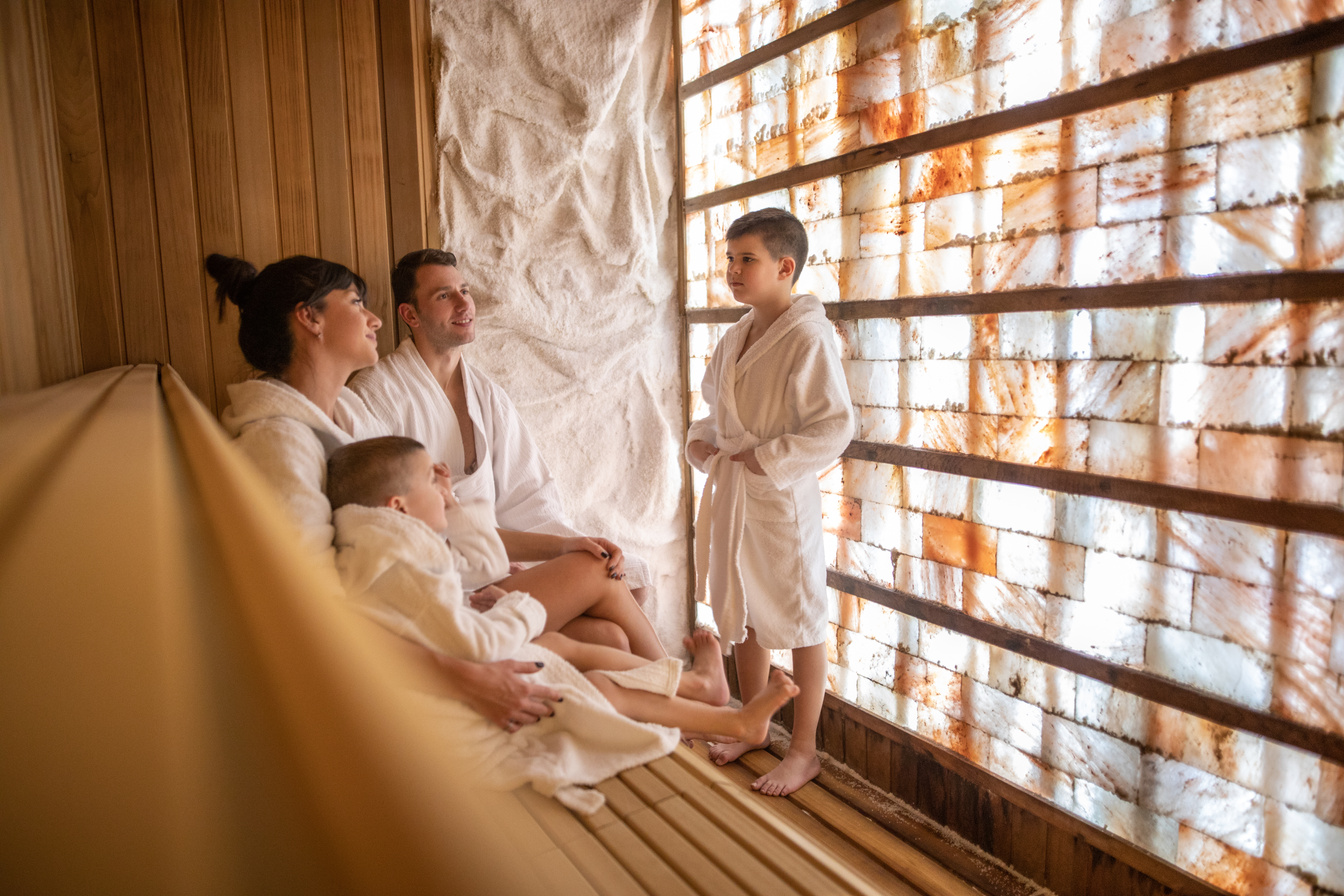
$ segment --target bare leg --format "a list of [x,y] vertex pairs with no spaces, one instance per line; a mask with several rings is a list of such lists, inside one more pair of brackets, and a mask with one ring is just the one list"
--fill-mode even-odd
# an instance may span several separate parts
[[620,713],[638,721],[694,730],[712,737],[719,736],[741,740],[758,741],[768,736],[769,722],[774,713],[799,691],[785,673],[777,670],[759,694],[740,709],[726,707],[712,707],[700,702],[619,687],[599,672],[591,672],[586,675]]
[[[754,629],[748,627],[746,640],[734,647],[739,688],[744,703],[748,702],[766,686],[770,673],[769,652],[756,641]],[[719,766],[735,761],[745,753],[768,745],[768,729],[761,739],[751,741],[739,739],[736,743],[712,745],[709,751],[710,758]]]
[[753,782],[752,788],[766,795],[785,796],[797,790],[817,775],[820,769],[816,748],[816,737],[826,684],[826,660],[825,643],[793,649],[793,666],[800,690],[794,705],[792,733],[788,750],[783,760],[773,769]]
[[[573,640],[616,650],[630,658],[629,640],[623,629],[611,621],[588,616],[580,616],[563,625],[558,632]],[[641,657],[637,662],[644,662]]]
[[632,652],[648,659],[659,659],[666,655],[651,624],[635,602],[623,582],[609,578],[604,561],[586,552],[571,552],[508,577],[497,583],[502,589],[528,592],[547,608],[546,631],[557,631],[579,616],[586,615],[612,621],[626,633]]
[[[534,639],[535,643],[550,650],[565,659],[582,672],[597,670],[625,671],[644,665],[647,659],[601,645],[591,639],[579,640],[574,638],[568,627],[559,633],[547,632]],[[701,660],[697,658],[697,669],[682,674],[676,696],[721,707],[728,702],[727,686],[719,653],[719,641],[709,631],[699,631],[697,635],[699,650],[707,651],[718,667],[706,660],[704,670],[700,670]],[[721,697],[716,682],[721,684]]]
[[631,593],[638,605],[642,608],[647,602],[652,593],[653,589],[649,586],[645,586],[639,588],[631,589]]
[[683,639],[683,644],[693,655],[693,670],[683,675],[683,682],[694,691],[678,694],[718,706],[726,705],[730,697],[725,668],[719,640],[707,629],[697,629],[693,634]]

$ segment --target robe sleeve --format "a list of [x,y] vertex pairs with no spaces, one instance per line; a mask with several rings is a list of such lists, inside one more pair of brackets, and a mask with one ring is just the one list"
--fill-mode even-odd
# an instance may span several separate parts
[[705,472],[704,466],[693,458],[689,449],[690,443],[694,441],[704,441],[717,446],[717,424],[716,420],[717,390],[722,364],[721,340],[713,354],[703,377],[700,389],[702,398],[708,408],[708,415],[693,422],[688,429],[685,451],[686,459],[693,467],[701,472]]
[[853,418],[848,390],[838,355],[822,326],[806,324],[798,328],[803,338],[792,363],[785,387],[794,422],[789,432],[764,442],[755,449],[755,456],[773,487],[782,489],[791,483],[816,474],[835,461],[848,445],[853,435]]
[[550,523],[557,523],[567,529],[572,528],[564,512],[558,488],[540,452],[512,402],[502,390],[491,384],[481,410],[491,416],[491,441],[489,446],[496,494],[494,511],[500,527],[525,531],[535,531]]
[[464,580],[471,582],[494,582],[508,575],[509,563],[504,546],[498,535],[493,510],[487,501],[469,501],[447,511],[447,541],[452,551],[457,569]]

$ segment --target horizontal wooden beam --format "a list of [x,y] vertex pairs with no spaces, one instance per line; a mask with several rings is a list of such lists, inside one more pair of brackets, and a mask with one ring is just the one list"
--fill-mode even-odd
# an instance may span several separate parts
[[[1218,275],[1093,286],[1034,288],[1008,291],[831,303],[824,305],[828,317],[833,320],[890,319],[931,316],[963,316],[984,314],[1157,307],[1191,304],[1235,304],[1279,299],[1296,303],[1344,298],[1344,270],[1323,270]],[[731,323],[741,318],[748,309],[741,305],[728,307],[687,309],[686,322],[693,324]]]
[[1067,494],[1091,496],[1166,510],[1192,513],[1285,530],[1344,538],[1344,509],[1333,505],[1261,499],[1133,479],[1001,461],[980,456],[875,442],[854,440],[842,455],[847,458],[922,469],[966,477],[1018,484]]
[[831,33],[839,30],[883,8],[893,5],[901,0],[855,0],[855,1],[817,19],[688,83],[683,84],[678,91],[681,101],[711,88]]
[[949,607],[886,587],[828,568],[826,581],[830,587],[972,638],[1105,683],[1121,691],[1230,727],[1316,754],[1336,762],[1344,762],[1344,737],[1248,707],[1170,679],[1075,651],[1045,639],[981,620]]
[[685,208],[690,213],[745,198],[875,166],[903,158],[1180,89],[1198,83],[1313,54],[1344,45],[1344,17],[1337,17],[1301,29],[1228,49],[1213,50],[1029,104],[941,126],[814,163],[810,163],[686,199]]

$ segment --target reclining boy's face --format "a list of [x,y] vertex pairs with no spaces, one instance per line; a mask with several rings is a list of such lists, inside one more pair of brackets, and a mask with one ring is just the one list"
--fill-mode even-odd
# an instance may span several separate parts
[[446,507],[452,502],[449,473],[446,467],[434,463],[427,451],[419,450],[408,456],[405,462],[407,472],[405,494],[394,496],[388,500],[388,506],[422,521],[437,533],[447,528]]

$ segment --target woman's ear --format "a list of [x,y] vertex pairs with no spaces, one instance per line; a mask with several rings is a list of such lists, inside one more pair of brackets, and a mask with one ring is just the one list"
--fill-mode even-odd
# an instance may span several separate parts
[[316,336],[320,336],[322,331],[322,321],[321,312],[310,305],[297,305],[295,312],[295,317],[300,327]]

